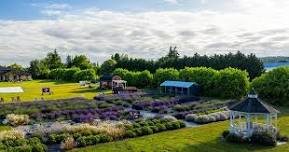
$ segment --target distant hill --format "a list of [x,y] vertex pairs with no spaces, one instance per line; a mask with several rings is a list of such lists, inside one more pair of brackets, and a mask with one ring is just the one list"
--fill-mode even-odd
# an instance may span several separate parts
[[289,63],[289,57],[281,56],[274,56],[270,57],[264,57],[260,58],[263,62],[264,63]]

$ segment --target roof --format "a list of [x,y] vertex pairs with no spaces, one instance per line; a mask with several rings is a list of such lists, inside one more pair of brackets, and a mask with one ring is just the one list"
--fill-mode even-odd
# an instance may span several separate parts
[[102,75],[104,76],[100,77],[100,81],[112,81],[113,76],[111,75]]
[[160,86],[173,87],[188,88],[189,88],[194,85],[198,85],[198,84],[194,82],[190,82],[176,81],[166,81],[162,83],[161,82]]
[[249,94],[247,98],[245,100],[238,103],[229,108],[230,110],[235,111],[247,113],[262,113],[266,114],[271,113],[279,113],[279,111],[275,109],[275,108],[261,100],[256,94]]
[[22,88],[20,87],[0,87],[0,93],[20,93],[24,92]]
[[12,69],[5,67],[1,67],[0,65],[0,73],[4,73],[12,71],[10,70]]

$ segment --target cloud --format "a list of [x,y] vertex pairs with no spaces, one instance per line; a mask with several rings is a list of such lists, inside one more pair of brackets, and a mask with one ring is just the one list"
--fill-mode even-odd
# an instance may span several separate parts
[[[151,59],[155,59],[166,54],[170,45],[175,45],[179,48],[182,55],[192,55],[196,52],[209,55],[216,53],[226,53],[230,51],[234,52],[239,50],[245,53],[255,53],[259,56],[278,55],[289,55],[289,41],[288,37],[289,33],[289,22],[287,21],[289,5],[279,7],[277,3],[271,3],[271,1],[264,0],[264,4],[257,0],[252,4],[248,5],[246,0],[236,1],[225,6],[220,10],[214,10],[206,9],[192,12],[184,11],[161,11],[139,12],[124,12],[108,11],[93,9],[85,9],[76,13],[66,11],[57,15],[55,19],[30,20],[24,21],[0,20],[0,64],[7,64],[16,62],[28,65],[30,60],[43,57],[50,51],[56,48],[65,60],[66,55],[86,54],[94,62],[102,62],[110,57],[109,56],[117,52],[129,54],[131,56]],[[232,6],[239,11],[231,11]],[[262,9],[263,6],[270,11]]]
[[174,4],[178,4],[178,0],[162,0],[165,2]]

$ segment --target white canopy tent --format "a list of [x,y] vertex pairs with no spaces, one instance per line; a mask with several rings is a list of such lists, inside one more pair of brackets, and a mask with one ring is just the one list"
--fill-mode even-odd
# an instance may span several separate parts
[[23,93],[24,92],[22,88],[23,87],[0,87],[0,94],[3,93],[1,94],[8,93]]

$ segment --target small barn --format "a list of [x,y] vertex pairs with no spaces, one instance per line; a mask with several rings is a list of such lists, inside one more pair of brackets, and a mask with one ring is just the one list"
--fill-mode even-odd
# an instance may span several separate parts
[[167,94],[182,95],[199,95],[200,89],[199,85],[197,83],[193,82],[175,81],[166,81],[160,84],[160,89],[161,93]]
[[102,75],[104,76],[100,77],[100,82],[99,80],[100,84],[100,88],[103,89],[112,89],[113,83],[113,81],[123,80],[122,79],[120,76],[116,75]]

